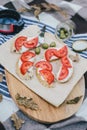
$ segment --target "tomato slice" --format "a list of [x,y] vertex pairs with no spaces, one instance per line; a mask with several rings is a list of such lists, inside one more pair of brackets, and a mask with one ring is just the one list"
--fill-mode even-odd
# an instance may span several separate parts
[[27,37],[25,36],[22,36],[18,37],[15,41],[15,47],[17,51],[19,51],[23,45],[24,41],[28,40],[27,39]]
[[66,78],[68,74],[69,73],[68,68],[67,68],[64,66],[62,66],[58,79],[58,80],[62,80]]
[[58,50],[57,55],[59,58],[66,56],[67,56],[68,52],[68,50],[67,46],[66,46],[62,47],[62,48]]
[[40,70],[40,73],[47,82],[49,85],[54,81],[54,76],[51,71],[50,71],[46,69],[42,69],[44,70]]
[[22,74],[25,75],[28,70],[32,65],[33,67],[33,62],[29,61],[25,61],[27,62],[23,62],[20,69]]
[[65,66],[69,68],[73,67],[72,66],[70,63],[69,58],[68,60],[67,56],[65,56],[61,58],[61,63]]
[[21,57],[20,57],[23,62],[28,61],[33,57],[35,57],[35,53],[33,52],[27,51],[23,53],[22,53]]
[[46,70],[52,71],[52,65],[47,61],[40,61],[36,63],[35,66],[37,68],[48,69]]
[[49,60],[53,57],[51,56],[56,56],[57,58],[57,49],[48,49],[45,53],[45,57],[47,61],[51,61]]
[[38,37],[36,37],[30,40],[25,42],[24,45],[25,47],[31,49],[36,47],[38,43]]

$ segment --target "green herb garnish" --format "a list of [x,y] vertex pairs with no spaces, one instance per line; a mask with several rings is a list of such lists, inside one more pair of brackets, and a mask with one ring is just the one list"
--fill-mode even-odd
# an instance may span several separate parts
[[1,93],[0,96],[0,103],[3,99],[3,97]]
[[20,96],[21,95],[17,93],[15,97],[17,102],[20,106],[25,106],[23,107],[28,108],[32,110],[38,110],[39,109],[38,104],[36,104],[33,100],[33,98],[29,98]]
[[53,43],[50,43],[50,47],[56,47],[56,43],[55,42],[51,42]]
[[77,104],[82,97],[83,96],[78,96],[80,97],[75,97],[74,99],[68,100],[67,99],[66,104]]
[[43,43],[42,46],[43,49],[48,49],[48,47],[49,47],[47,43]]
[[38,54],[40,54],[40,47],[36,47],[35,49],[35,53]]

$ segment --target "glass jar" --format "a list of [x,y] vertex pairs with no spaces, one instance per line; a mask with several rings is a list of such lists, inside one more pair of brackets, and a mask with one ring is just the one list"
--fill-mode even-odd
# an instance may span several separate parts
[[74,22],[70,20],[64,22],[62,22],[58,25],[57,26],[55,32],[56,39],[57,37],[59,40],[59,38],[64,41],[68,40],[71,36],[75,34],[75,31],[76,27]]

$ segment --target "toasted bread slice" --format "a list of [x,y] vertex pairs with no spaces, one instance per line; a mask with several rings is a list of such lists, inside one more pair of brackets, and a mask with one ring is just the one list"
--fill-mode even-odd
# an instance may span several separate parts
[[66,82],[72,77],[73,73],[73,67],[72,60],[70,58],[69,60],[72,67],[68,68],[67,66],[66,71],[68,71],[63,73],[67,73],[67,76],[65,78],[61,79],[59,78],[61,74],[63,66],[61,66],[57,74],[57,80],[62,83],[65,83]]
[[33,76],[34,72],[33,67],[32,65],[25,74],[22,74],[19,63],[19,59],[16,64],[16,72],[19,77],[24,80],[30,80]]
[[47,82],[45,78],[41,75],[39,71],[41,69],[36,68],[36,75],[41,84],[46,87],[51,88],[53,87],[53,84],[54,82],[50,84]]
[[[25,37],[25,41],[28,40],[35,38],[35,37],[38,37],[40,33],[40,28],[37,26],[36,25],[30,25],[27,29],[24,29],[24,31],[22,31],[21,35],[18,34],[18,35],[16,35],[16,37],[14,39],[13,43],[12,43],[12,46],[11,46],[11,52],[15,52],[15,53],[22,53],[30,49],[25,47],[25,46],[21,46],[20,49],[18,50],[15,48],[15,42],[19,37]],[[20,43],[19,46],[20,46]],[[27,31],[27,33],[26,32]],[[25,35],[25,34],[27,34]],[[19,40],[21,40],[19,39]],[[28,31],[27,30],[28,30]]]

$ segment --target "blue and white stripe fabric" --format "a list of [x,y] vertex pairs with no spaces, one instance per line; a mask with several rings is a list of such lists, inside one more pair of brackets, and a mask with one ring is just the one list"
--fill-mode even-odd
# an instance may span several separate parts
[[[65,40],[65,44],[67,44],[69,48],[70,47],[72,50],[72,43],[78,40],[86,40],[87,42],[87,33],[85,34],[78,34],[73,36],[69,39],[66,41]],[[87,58],[87,50],[79,53],[80,55],[81,56],[85,58]]]
[[[9,93],[6,81],[4,69],[0,64],[0,74],[3,74],[3,80],[4,81],[0,82],[0,93],[3,94],[4,98],[9,99],[11,99],[11,97]],[[77,40],[80,39],[87,40],[87,34],[80,34],[76,35],[70,38],[69,40],[65,41],[65,45],[66,44],[71,48],[72,47],[72,43]],[[37,25],[41,28],[46,24],[37,21],[26,18],[22,16],[25,23],[25,24],[24,28],[28,26],[29,25]],[[4,35],[0,34],[0,45],[3,44],[5,43],[3,42],[5,42],[9,39],[13,37],[13,35]],[[46,25],[46,31],[49,32],[53,33],[54,35],[55,30],[56,29],[48,25]],[[87,51],[82,51],[84,52],[80,53],[81,56],[85,58],[87,58]]]

